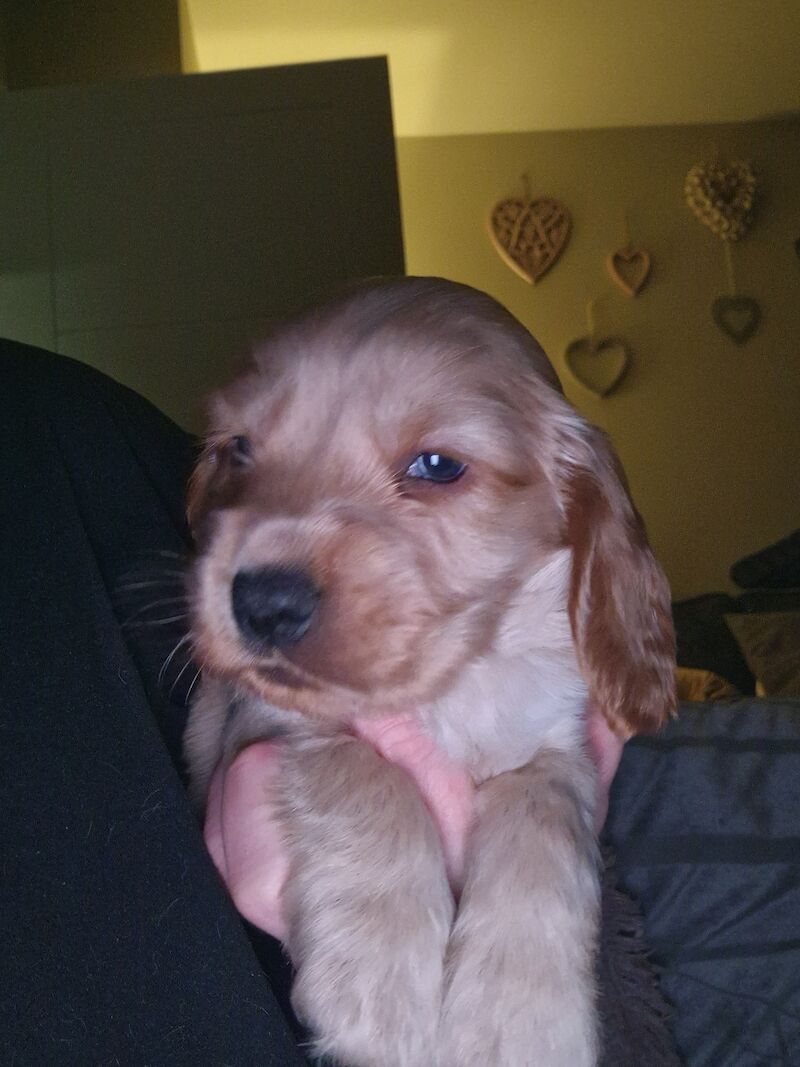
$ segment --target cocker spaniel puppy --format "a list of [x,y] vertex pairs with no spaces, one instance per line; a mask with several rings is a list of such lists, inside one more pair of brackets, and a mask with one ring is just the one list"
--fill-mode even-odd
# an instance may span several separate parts
[[[543,350],[514,318],[485,294],[439,278],[405,278],[368,283],[288,322],[258,352],[253,368],[215,398],[208,441],[191,485],[189,513],[199,549],[191,578],[193,637],[203,676],[187,730],[186,747],[196,799],[203,804],[215,767],[256,739],[282,738],[280,819],[291,866],[286,888],[287,947],[297,971],[292,1000],[324,1051],[355,1067],[590,1067],[598,1057],[593,963],[598,919],[598,869],[593,826],[594,770],[585,750],[585,709],[590,699],[620,735],[657,728],[674,709],[674,647],[668,591],[607,438],[569,407]],[[411,779],[359,738],[358,722],[397,711],[410,712],[447,755],[468,769],[478,787],[463,887],[456,901],[434,823]]]

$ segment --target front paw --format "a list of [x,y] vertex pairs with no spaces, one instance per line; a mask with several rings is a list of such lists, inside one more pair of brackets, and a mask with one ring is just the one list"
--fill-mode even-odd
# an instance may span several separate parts
[[289,926],[288,948],[297,973],[291,999],[299,1017],[307,1024],[315,1039],[314,1050],[351,1067],[433,1067],[441,1001],[444,960],[454,908],[437,831],[410,778],[359,741],[345,741],[300,752],[285,815],[292,862],[286,897]]
[[478,798],[478,814],[468,857],[467,878],[447,955],[438,1067],[596,1067],[598,1051],[593,964],[597,930],[599,882],[591,817],[592,780],[580,761],[570,761],[558,753],[543,752],[525,768],[499,775],[482,786]]
[[428,903],[387,893],[370,899],[352,900],[337,908],[326,931],[316,930],[313,942],[306,941],[292,993],[294,1010],[316,1036],[313,1048],[316,1055],[329,1055],[349,1067],[433,1067],[440,1009],[444,954],[450,928],[452,908],[443,895]]
[[597,1029],[592,981],[587,975],[575,975],[574,984],[557,985],[546,961],[550,950],[546,946],[540,958],[541,967],[530,965],[531,954],[518,951],[520,946],[495,940],[488,930],[486,938],[472,936],[469,947],[454,945],[448,966],[447,990],[440,1028],[437,1067],[596,1067],[598,1054]]

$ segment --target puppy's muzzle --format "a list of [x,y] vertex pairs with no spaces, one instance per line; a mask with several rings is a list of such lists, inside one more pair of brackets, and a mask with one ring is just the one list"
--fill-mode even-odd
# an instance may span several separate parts
[[232,587],[233,614],[240,632],[250,645],[264,650],[292,645],[300,641],[309,629],[318,608],[320,597],[319,590],[303,571],[293,568],[264,568],[259,570],[241,571],[235,575]]

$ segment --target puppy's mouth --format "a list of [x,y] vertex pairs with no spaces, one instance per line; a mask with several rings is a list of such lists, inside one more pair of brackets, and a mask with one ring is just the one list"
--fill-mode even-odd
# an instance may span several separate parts
[[294,664],[275,648],[259,652],[239,638],[233,642],[223,641],[209,633],[201,624],[196,632],[196,642],[199,654],[210,673],[226,679],[238,687],[248,689],[269,704],[288,710],[311,714],[313,718],[320,715],[337,714],[353,705],[353,697],[306,669]]
[[272,685],[285,689],[297,691],[305,690],[318,691],[322,684],[306,672],[300,672],[285,663],[275,663],[267,665],[259,665],[252,668],[254,672],[267,686]]

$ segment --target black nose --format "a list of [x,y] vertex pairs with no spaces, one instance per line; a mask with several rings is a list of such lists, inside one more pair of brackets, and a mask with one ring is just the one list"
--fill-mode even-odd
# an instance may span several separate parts
[[241,571],[235,575],[232,587],[233,614],[241,633],[250,641],[262,646],[280,647],[298,642],[309,629],[319,601],[319,592],[310,579],[300,569],[266,568],[253,571]]

